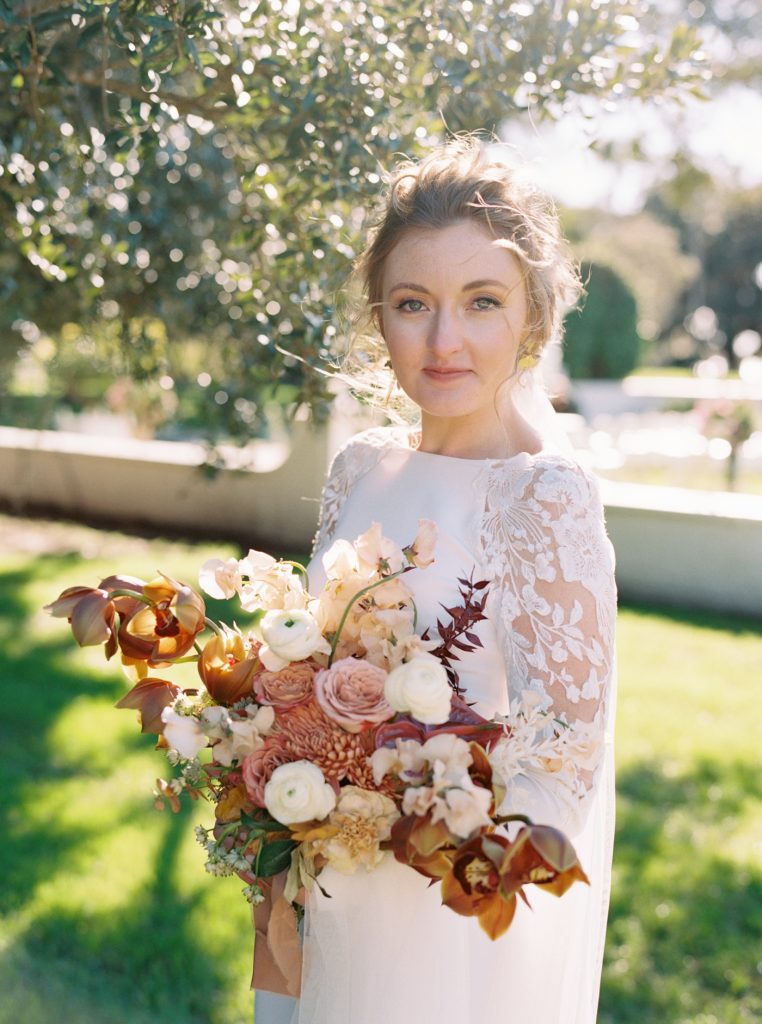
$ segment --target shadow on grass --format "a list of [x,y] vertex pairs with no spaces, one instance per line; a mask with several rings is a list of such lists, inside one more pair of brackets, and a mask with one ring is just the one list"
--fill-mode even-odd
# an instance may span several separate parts
[[619,607],[622,612],[631,612],[640,616],[649,616],[679,624],[694,626],[709,630],[716,630],[735,635],[750,634],[762,636],[762,619],[747,618],[715,611],[681,608],[664,605],[626,601],[621,601]]
[[[192,913],[201,896],[182,893],[177,887],[179,846],[190,831],[190,807],[178,816],[167,812],[160,822],[160,841],[149,883],[120,914],[68,904],[65,908],[35,903],[38,888],[88,860],[89,848],[100,832],[97,819],[72,821],[71,815],[45,817],[35,812],[38,799],[48,799],[57,786],[94,778],[93,764],[79,767],[57,750],[51,734],[60,718],[73,703],[83,699],[111,706],[125,690],[116,666],[113,680],[70,668],[73,642],[64,622],[59,635],[36,635],[33,620],[40,612],[28,598],[28,586],[39,579],[57,580],[70,569],[82,576],[82,557],[69,553],[30,560],[29,570],[0,574],[0,698],[4,712],[0,719],[0,747],[3,752],[3,785],[0,789],[0,819],[4,838],[0,847],[0,912],[10,923],[0,966],[4,994],[0,1020],[50,1021],[55,1020],[199,1024],[220,1019],[211,1010],[229,980],[220,952],[208,949]],[[129,795],[113,794],[120,825],[142,817],[157,836],[148,792],[141,808],[131,806]],[[150,749],[150,738],[136,734],[103,752],[103,768],[123,759],[126,766],[133,751]],[[25,999],[32,998],[38,1009],[17,1016]]]
[[762,987],[759,951],[762,934],[762,868],[757,864],[739,863],[722,844],[726,835],[730,843],[740,817],[758,815],[762,799],[762,779],[756,765],[735,760],[723,764],[701,760],[682,776],[666,777],[655,765],[638,765],[619,774],[618,785],[618,819],[614,878],[599,1024],[683,1024],[745,1024],[762,1018]]

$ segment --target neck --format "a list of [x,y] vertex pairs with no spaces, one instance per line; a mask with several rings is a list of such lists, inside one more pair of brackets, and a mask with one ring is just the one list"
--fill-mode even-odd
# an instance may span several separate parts
[[510,458],[524,451],[535,454],[542,449],[542,440],[536,432],[511,405],[502,419],[495,415],[494,419],[486,424],[481,417],[477,423],[466,417],[445,420],[422,412],[420,450],[430,453],[465,459]]

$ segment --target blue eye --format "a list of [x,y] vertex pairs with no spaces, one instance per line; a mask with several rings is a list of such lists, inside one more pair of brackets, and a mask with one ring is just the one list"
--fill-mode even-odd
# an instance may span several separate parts
[[495,308],[500,308],[502,304],[496,299],[489,296],[479,296],[473,300],[473,304],[476,309],[484,311]]
[[417,313],[425,308],[424,303],[418,299],[411,298],[402,301],[395,307],[398,309],[406,312]]

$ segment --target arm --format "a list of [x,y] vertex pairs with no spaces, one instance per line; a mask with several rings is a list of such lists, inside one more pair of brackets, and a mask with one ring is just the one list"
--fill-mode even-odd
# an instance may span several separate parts
[[[483,531],[484,549],[495,567],[499,625],[508,681],[512,714],[535,705],[547,712],[545,734],[560,730],[566,744],[563,765],[544,756],[539,739],[532,754],[523,758],[509,788],[505,812],[525,813],[538,823],[553,824],[572,835],[582,830],[603,755],[614,668],[614,634],[616,603],[612,548],[605,533],[602,508],[595,485],[579,466],[562,459],[542,459],[527,467],[505,466],[496,471],[509,476],[490,482]],[[572,728],[554,725],[557,719]]]

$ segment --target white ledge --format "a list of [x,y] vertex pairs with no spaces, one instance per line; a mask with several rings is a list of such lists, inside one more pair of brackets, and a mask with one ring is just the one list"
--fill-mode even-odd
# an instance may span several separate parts
[[700,490],[675,487],[639,484],[599,479],[600,491],[605,505],[610,508],[628,508],[667,514],[710,517],[732,520],[747,520],[762,523],[762,496],[750,494]]

